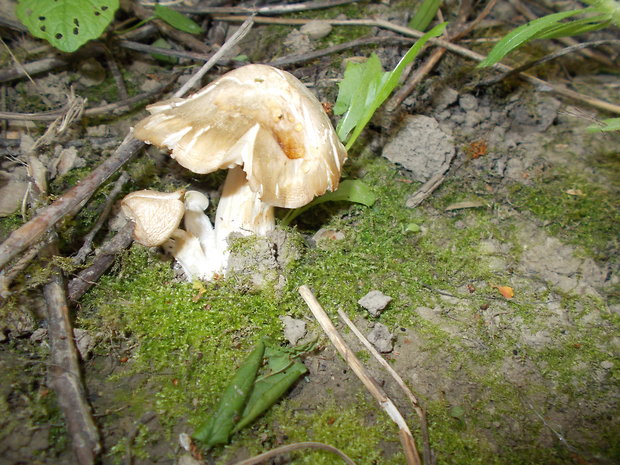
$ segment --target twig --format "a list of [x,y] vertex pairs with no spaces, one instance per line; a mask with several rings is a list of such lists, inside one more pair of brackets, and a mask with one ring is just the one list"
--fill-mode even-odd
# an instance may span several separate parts
[[[73,450],[79,465],[90,465],[95,463],[95,459],[101,449],[99,433],[92,417],[91,409],[86,400],[79,367],[77,350],[75,345],[66,298],[64,279],[60,270],[55,269],[52,279],[44,288],[44,294],[47,306],[48,335],[50,344],[51,360],[49,371],[50,383],[56,393],[59,405],[65,418]],[[49,255],[55,254],[56,250],[48,250]]]
[[172,57],[185,58],[197,61],[208,61],[213,54],[214,53],[203,53],[180,50],[168,49],[145,44],[138,42],[127,40],[119,40],[118,45],[124,48],[144,53],[155,54],[159,54]]
[[[589,105],[599,109],[614,113],[620,114],[620,105],[612,103],[582,94],[553,84],[525,73],[519,73],[520,78],[542,90],[549,91],[557,94]],[[340,26],[359,26],[376,27],[397,32],[405,36],[419,38],[423,33],[406,27],[394,24],[384,20],[365,20],[356,19],[352,20],[325,20],[328,24]],[[452,52],[478,62],[482,61],[487,57],[466,48],[441,39],[429,39],[428,43],[443,47]],[[258,24],[307,24],[310,20],[305,19],[288,19],[255,17],[254,21]],[[240,21],[245,18],[241,16],[218,16],[213,18],[222,21]],[[514,69],[501,63],[496,63],[489,68],[502,71],[510,71]]]
[[181,97],[193,87],[208,71],[223,56],[241,40],[250,30],[253,25],[253,17],[248,17],[228,41],[222,45],[218,51],[212,55],[210,59],[203,65],[201,69],[192,76],[173,96],[176,97]]
[[411,432],[405,420],[392,401],[383,390],[371,376],[340,335],[327,315],[311,291],[306,285],[302,285],[298,291],[327,335],[330,340],[337,350],[360,380],[377,401],[383,409],[398,426],[401,443],[403,447],[408,465],[421,465],[419,455]]
[[82,246],[73,258],[73,262],[78,265],[83,263],[92,250],[92,244],[95,236],[99,231],[107,219],[118,196],[129,179],[127,172],[122,172],[109,193],[106,197],[106,201],[103,209],[93,227],[84,238],[84,241]]
[[342,309],[338,309],[338,314],[365,347],[386,370],[396,382],[411,402],[420,420],[421,431],[423,436],[424,450],[423,455],[425,464],[430,465],[433,463],[433,456],[430,446],[430,442],[428,430],[428,426],[425,412],[418,400],[408,387],[400,376],[366,338],[350,319]]
[[294,55],[290,55],[278,58],[267,63],[269,65],[279,67],[312,60],[331,54],[336,53],[353,48],[366,45],[386,43],[387,42],[412,42],[413,39],[395,36],[380,36],[378,37],[368,37],[357,39],[351,41],[302,54]]
[[421,204],[428,197],[442,184],[446,177],[446,174],[456,154],[454,154],[442,164],[436,174],[434,175],[406,200],[406,207],[410,208],[414,208]]
[[118,231],[114,237],[100,247],[98,253],[91,266],[79,272],[77,276],[70,281],[68,285],[68,299],[72,302],[77,302],[96,282],[109,268],[113,264],[116,257],[120,252],[130,246],[133,240],[132,235],[134,226],[132,222],[128,222],[125,226]]
[[128,94],[126,86],[123,78],[118,66],[116,59],[108,47],[104,45],[104,53],[108,66],[116,84],[119,94],[120,99],[124,100],[128,99]]
[[246,7],[209,7],[201,8],[183,7],[177,9],[183,13],[197,14],[249,14],[274,15],[328,8],[356,2],[360,0],[320,0],[318,1],[312,1],[287,5],[283,5],[267,6],[258,8]]
[[242,461],[233,463],[233,465],[257,465],[278,456],[298,450],[310,448],[311,449],[318,449],[331,452],[337,455],[343,459],[343,461],[349,465],[355,465],[355,462],[343,452],[333,446],[317,442],[300,442],[279,447]]
[[46,241],[42,241],[32,247],[11,266],[6,268],[5,270],[0,271],[0,298],[5,299],[9,297],[11,293],[10,288],[16,277],[20,275],[23,271],[39,253],[42,247],[46,246]]

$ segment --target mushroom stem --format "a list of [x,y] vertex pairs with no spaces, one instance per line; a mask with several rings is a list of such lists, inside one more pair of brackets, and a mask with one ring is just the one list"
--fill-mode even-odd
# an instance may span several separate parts
[[215,237],[217,253],[221,255],[222,271],[226,270],[228,262],[229,253],[228,240],[231,233],[238,233],[245,236],[255,234],[264,236],[275,228],[274,207],[261,201],[259,192],[252,192],[246,178],[246,174],[241,166],[237,166],[228,170],[222,193],[216,213],[215,224]]

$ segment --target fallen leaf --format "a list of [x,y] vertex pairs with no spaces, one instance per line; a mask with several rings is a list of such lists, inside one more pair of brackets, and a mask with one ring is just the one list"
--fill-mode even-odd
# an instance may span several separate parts
[[454,203],[446,207],[444,211],[449,211],[461,209],[473,208],[488,207],[487,203],[481,200],[473,200],[471,201],[463,201]]
[[585,196],[585,194],[579,189],[569,189],[565,191],[566,194],[574,196]]
[[514,291],[512,287],[508,286],[499,286],[493,285],[492,287],[496,288],[502,295],[504,297],[507,299],[510,299],[514,297]]

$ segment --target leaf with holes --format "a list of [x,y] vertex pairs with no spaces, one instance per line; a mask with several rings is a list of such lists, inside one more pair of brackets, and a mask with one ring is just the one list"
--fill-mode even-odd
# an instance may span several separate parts
[[119,0],[20,0],[15,12],[19,19],[29,30],[33,36],[47,40],[52,45],[63,52],[73,52],[90,40],[100,37],[106,27],[110,24],[119,5]]

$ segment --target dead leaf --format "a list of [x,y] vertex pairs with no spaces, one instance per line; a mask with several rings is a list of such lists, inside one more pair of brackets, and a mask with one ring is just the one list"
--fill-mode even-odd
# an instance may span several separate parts
[[566,194],[574,196],[585,196],[585,194],[579,189],[569,189],[565,191]]
[[508,286],[502,286],[492,285],[492,287],[496,288],[502,295],[504,298],[508,299],[512,299],[514,296],[514,291],[512,287]]
[[450,205],[445,208],[445,211],[449,211],[461,209],[473,208],[488,207],[488,205],[486,202],[479,200],[473,200],[471,201],[467,201],[457,202]]

